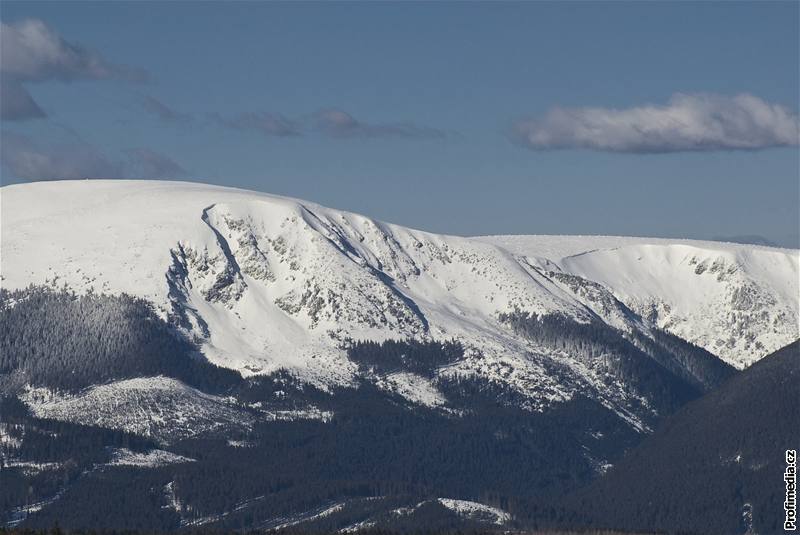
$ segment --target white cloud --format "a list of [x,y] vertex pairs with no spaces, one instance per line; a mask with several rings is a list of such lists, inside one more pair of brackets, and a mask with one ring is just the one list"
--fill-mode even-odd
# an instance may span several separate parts
[[37,19],[25,19],[12,24],[1,23],[0,40],[0,62],[4,74],[21,81],[32,82],[56,79],[63,81],[82,79],[109,79],[113,78],[130,79],[139,81],[147,76],[143,71],[107,62],[101,55],[78,44],[66,41],[42,21]]
[[157,117],[162,121],[170,123],[190,123],[193,119],[192,115],[175,110],[161,101],[150,95],[142,95],[142,100],[141,102],[144,109]]
[[93,146],[79,140],[72,140],[66,143],[48,144],[37,143],[26,136],[3,130],[0,146],[0,162],[4,171],[17,178],[31,181],[90,178],[171,178],[183,176],[187,174],[184,168],[168,156],[147,148],[135,148],[124,151],[124,157],[114,158]]
[[45,116],[42,110],[34,101],[24,84],[56,80],[60,81],[118,79],[133,81],[143,81],[148,77],[144,71],[110,63],[99,54],[74,43],[68,42],[39,19],[26,19],[9,24],[0,21],[0,74],[2,78],[2,120],[23,120]]
[[540,150],[578,148],[615,152],[653,153],[688,151],[737,150],[752,150],[784,146],[797,146],[800,142],[800,122],[797,115],[783,106],[769,103],[755,96],[743,94],[732,97],[709,94],[679,94],[672,96],[666,105],[658,106],[652,105],[623,109],[595,108],[554,108],[540,119],[520,120],[514,126],[514,136],[517,141],[530,148]]
[[22,84],[12,79],[3,79],[0,83],[0,117],[4,120],[10,120],[15,121],[45,117],[46,115]]
[[112,178],[122,175],[122,167],[109,159],[99,151],[84,143],[73,143],[55,146],[44,147],[35,143],[27,137],[9,132],[3,132],[2,144],[0,144],[0,157],[4,169],[19,178],[30,180],[46,180],[88,178]]
[[145,178],[154,178],[158,179],[182,177],[187,175],[187,171],[178,163],[168,156],[148,148],[136,148],[125,151],[129,158],[129,162],[132,168],[130,172],[135,176]]
[[390,137],[413,138],[438,138],[445,137],[445,132],[437,129],[406,122],[398,123],[369,123],[358,120],[352,115],[340,109],[326,109],[304,118],[292,119],[280,114],[265,112],[245,112],[228,118],[217,113],[209,114],[210,121],[225,127],[243,131],[254,131],[266,136],[287,137],[304,135],[310,131],[315,131],[334,138],[381,138]]
[[282,115],[266,112],[245,112],[233,117],[225,117],[215,113],[210,114],[210,119],[220,125],[237,130],[244,131],[250,130],[258,132],[265,136],[288,137],[301,135],[301,127],[298,122],[287,118]]
[[358,137],[363,138],[395,137],[414,138],[441,138],[446,136],[444,132],[434,128],[416,125],[411,123],[366,123],[359,120],[350,114],[339,109],[329,109],[318,112],[315,117],[317,129],[324,133],[333,137],[348,138]]
[[20,80],[31,81],[40,81],[53,78],[61,79],[65,81],[81,78],[93,78],[100,79],[112,77],[112,69],[100,56],[77,45],[66,42],[43,22],[35,19],[26,19],[13,24],[2,23],[2,30],[0,34],[0,54],[3,72]]

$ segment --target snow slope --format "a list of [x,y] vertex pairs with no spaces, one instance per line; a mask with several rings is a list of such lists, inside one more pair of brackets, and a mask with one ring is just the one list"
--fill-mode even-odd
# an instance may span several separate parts
[[502,525],[508,523],[511,519],[511,515],[508,513],[499,509],[476,502],[462,500],[439,498],[438,501],[447,508],[467,518],[478,520],[483,520],[493,524]]
[[151,450],[145,453],[136,452],[123,448],[119,448],[111,451],[111,458],[108,464],[112,466],[132,466],[144,468],[155,468],[175,464],[190,462],[196,462],[193,459],[178,455],[168,451],[157,449]]
[[598,283],[631,309],[657,326],[706,349],[738,368],[744,368],[799,337],[798,302],[800,298],[800,256],[796,250],[760,246],[686,240],[593,236],[496,236],[476,238],[503,247],[545,269],[577,276]]
[[499,310],[523,309],[541,312],[561,310],[576,316],[586,315],[579,304],[498,247],[463,238],[439,236],[378,222],[355,214],[331,210],[310,203],[227,188],[172,182],[107,181],[69,181],[8,186],[2,189],[3,217],[2,275],[5,288],[50,281],[80,289],[133,293],[153,301],[165,315],[181,316],[187,327],[204,337],[206,353],[213,362],[251,373],[267,372],[282,367],[298,369],[310,377],[342,383],[352,374],[351,365],[333,347],[342,336],[377,339],[402,336],[458,336],[494,328],[493,315]]
[[253,420],[253,416],[225,399],[203,393],[174,379],[161,377],[131,379],[92,387],[81,393],[72,395],[41,388],[29,388],[21,397],[30,407],[37,417],[61,420],[122,430],[166,442],[207,433],[224,433],[234,429],[239,430],[248,429]]
[[[708,349],[741,368],[797,338],[798,251],[717,243],[602,237],[551,237],[533,236],[468,238],[430,234],[293,199],[229,188],[181,182],[94,180],[46,182],[7,186],[0,189],[2,224],[0,271],[4,288],[20,288],[32,283],[66,285],[80,291],[128,292],[151,300],[160,312],[200,340],[208,360],[250,375],[284,369],[321,387],[350,384],[357,370],[341,348],[343,339],[458,339],[468,348],[465,359],[440,373],[475,374],[510,385],[529,397],[531,409],[571,398],[577,391],[595,390],[608,406],[620,406],[632,393],[604,383],[599,375],[567,356],[537,347],[516,335],[497,318],[501,312],[525,311],[534,315],[559,314],[583,323],[598,316],[617,328],[633,328],[626,306],[642,317]],[[429,383],[403,374],[381,380],[384,388],[395,390],[413,402],[443,407],[446,403]],[[568,380],[547,372],[554,359],[573,372]]]

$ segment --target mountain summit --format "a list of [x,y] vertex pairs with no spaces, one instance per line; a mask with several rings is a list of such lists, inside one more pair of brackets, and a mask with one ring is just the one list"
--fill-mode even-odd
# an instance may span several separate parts
[[[57,518],[66,525],[99,527],[84,493],[103,497],[107,511],[130,506],[103,525],[112,528],[141,517],[146,529],[170,529],[182,526],[253,527],[318,526],[322,531],[359,526],[430,525],[433,517],[464,529],[490,525],[514,526],[513,517],[539,496],[570,491],[602,474],[670,414],[724,382],[765,355],[798,339],[798,250],[686,240],[589,236],[503,236],[471,238],[431,234],[298,200],[235,189],[179,182],[103,180],[32,183],[2,187],[2,289],[0,293],[0,459],[12,470],[0,470],[7,493],[0,502],[6,523],[37,526]],[[131,502],[117,490],[139,485]]]
[[[3,187],[2,279],[5,290],[40,284],[85,293],[135,296],[154,306],[155,314],[192,341],[210,363],[248,377],[283,372],[323,390],[351,386],[367,376],[379,388],[399,394],[412,404],[448,408],[448,401],[435,383],[442,378],[469,377],[504,385],[529,409],[540,411],[583,394],[599,400],[639,430],[671,403],[662,385],[633,380],[627,369],[653,366],[702,393],[728,375],[729,364],[739,369],[797,338],[798,251],[721,243],[621,237],[513,236],[468,238],[427,233],[298,200],[230,188],[179,182],[104,180],[43,182]],[[457,342],[462,354],[436,367],[430,378],[403,361],[384,370],[357,360],[351,348],[355,342]]]
[[537,316],[559,314],[581,323],[598,319],[618,329],[630,330],[635,323],[655,326],[707,350],[740,369],[797,338],[798,250],[683,240],[585,236],[509,236],[465,238],[418,231],[299,200],[228,188],[181,182],[96,180],[43,182],[2,187],[3,229],[2,278],[5,289],[45,283],[66,284],[77,291],[124,292],[145,298],[202,340],[205,354],[212,362],[246,373],[263,373],[286,367],[319,381],[347,382],[353,371],[338,348],[342,338],[380,340],[394,338],[459,339],[493,363],[528,343],[511,333],[497,315],[521,312]]

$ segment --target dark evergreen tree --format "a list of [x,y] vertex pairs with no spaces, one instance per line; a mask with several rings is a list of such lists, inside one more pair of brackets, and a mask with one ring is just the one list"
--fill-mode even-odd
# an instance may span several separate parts
[[199,353],[194,345],[157,315],[150,304],[143,299],[124,294],[113,296],[91,293],[84,295],[42,287],[31,287],[15,291],[0,290],[0,374],[20,373],[29,384],[73,391],[95,384],[136,377],[162,375],[174,377],[207,391],[224,392],[238,384],[240,377],[237,372],[212,365]]

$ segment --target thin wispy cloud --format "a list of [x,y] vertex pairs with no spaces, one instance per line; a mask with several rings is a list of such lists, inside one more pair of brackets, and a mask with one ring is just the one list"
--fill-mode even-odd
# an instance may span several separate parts
[[49,180],[79,178],[109,178],[121,176],[123,172],[122,166],[105,156],[102,152],[87,144],[76,142],[46,146],[36,142],[26,136],[10,132],[2,132],[3,142],[0,146],[0,160],[4,169],[16,177],[29,180]]
[[268,137],[287,137],[300,136],[315,132],[333,138],[386,138],[390,137],[407,138],[441,138],[446,136],[445,131],[408,122],[388,123],[372,123],[359,120],[349,113],[339,109],[325,109],[298,119],[293,119],[280,114],[268,112],[246,112],[229,117],[214,113],[209,114],[210,120],[217,125],[241,131],[257,132]]
[[302,134],[302,128],[301,124],[282,115],[268,112],[244,112],[232,117],[226,117],[216,113],[209,114],[211,121],[221,126],[241,131],[253,131],[269,137],[287,137],[298,136]]
[[166,155],[147,148],[135,148],[126,150],[120,157],[112,157],[90,144],[77,140],[64,143],[46,144],[37,142],[26,136],[8,131],[2,131],[3,142],[0,146],[0,163],[5,172],[18,178],[32,181],[45,180],[96,178],[173,178],[182,177],[188,174],[182,166]]
[[315,126],[321,132],[332,137],[343,138],[374,138],[391,137],[414,138],[442,138],[446,135],[444,131],[430,127],[422,126],[411,123],[369,123],[357,119],[352,115],[340,109],[326,109],[315,114]]
[[44,117],[44,113],[27,90],[26,84],[50,81],[69,82],[79,80],[102,80],[115,79],[139,82],[146,80],[148,76],[145,71],[109,62],[98,53],[62,38],[57,32],[38,19],[27,19],[11,23],[0,22],[0,75],[2,79],[2,119],[16,121]]
[[0,116],[1,120],[16,121],[39,118],[43,118],[47,115],[36,102],[25,87],[17,81],[12,79],[8,79],[0,74]]
[[193,118],[191,114],[178,111],[152,96],[146,94],[142,96],[141,103],[143,108],[162,121],[170,123],[181,123],[183,124],[191,122]]
[[800,122],[796,113],[781,105],[769,103],[753,95],[741,94],[733,97],[713,94],[679,94],[672,96],[666,105],[652,105],[622,109],[594,107],[576,108],[554,108],[543,117],[518,121],[514,126],[514,139],[523,145],[536,150],[567,149],[589,149],[601,151],[635,153],[662,153],[688,151],[753,150],[796,145],[800,142]]
[[168,156],[164,154],[148,148],[140,148],[132,148],[125,151],[129,158],[129,168],[128,173],[132,176],[147,178],[154,178],[159,179],[184,177],[189,174],[184,167]]

